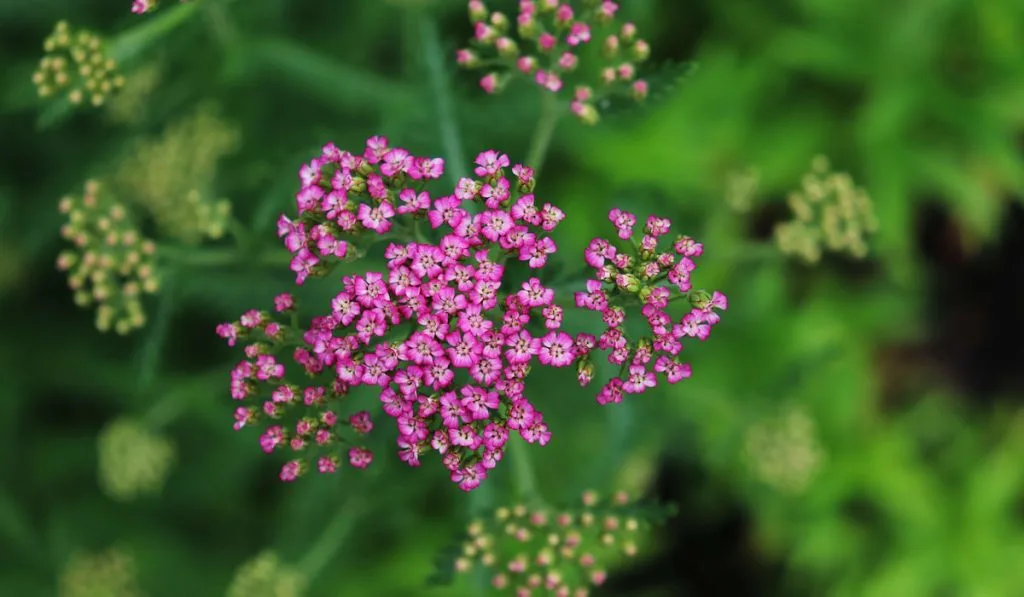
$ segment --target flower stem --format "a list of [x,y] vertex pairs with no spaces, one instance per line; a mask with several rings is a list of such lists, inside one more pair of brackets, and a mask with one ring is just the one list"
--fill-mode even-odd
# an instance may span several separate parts
[[535,473],[530,456],[527,450],[527,441],[512,436],[509,441],[510,445],[509,455],[512,460],[515,490],[518,499],[533,503],[542,502],[543,500],[538,491]]
[[138,391],[142,393],[148,393],[153,387],[158,370],[159,362],[173,313],[174,287],[177,271],[171,271],[165,277],[164,284],[161,291],[156,314],[148,337],[142,347],[139,358]]
[[526,164],[534,169],[534,175],[539,176],[549,148],[558,121],[561,114],[561,107],[554,93],[543,92],[540,116],[532,136],[526,160]]
[[461,178],[468,174],[464,159],[458,124],[445,68],[445,58],[442,53],[439,33],[435,20],[426,14],[421,14],[417,20],[420,28],[420,39],[426,67],[435,102],[442,143],[446,160],[445,165],[454,185]]
[[323,530],[310,549],[301,559],[297,565],[298,569],[310,583],[321,572],[344,542],[348,536],[356,519],[362,510],[360,498],[353,496],[348,499],[323,528]]

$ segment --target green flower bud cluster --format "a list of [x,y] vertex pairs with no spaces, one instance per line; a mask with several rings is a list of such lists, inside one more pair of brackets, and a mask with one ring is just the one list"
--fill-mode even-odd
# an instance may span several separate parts
[[791,194],[787,200],[795,218],[777,226],[775,232],[777,244],[783,253],[795,256],[807,263],[819,262],[824,251],[845,254],[857,259],[863,259],[868,253],[866,237],[877,230],[878,224],[871,199],[863,189],[855,186],[849,174],[832,172],[827,157],[818,156],[813,160],[811,171],[804,176],[801,189]]
[[468,525],[466,538],[461,547],[461,555],[453,562],[456,573],[465,573],[478,566],[488,569],[492,586],[500,592],[518,595],[554,595],[562,597],[587,597],[592,587],[602,585],[608,576],[608,567],[624,557],[636,556],[644,532],[649,525],[631,512],[629,496],[622,491],[601,501],[596,493],[587,490],[582,497],[582,507],[559,510],[521,506],[499,508],[491,518],[475,520]]
[[193,114],[169,126],[160,137],[141,142],[122,163],[113,180],[120,192],[151,214],[163,234],[186,243],[196,244],[205,239],[217,239],[225,234],[231,213],[231,205],[228,201],[212,199],[211,195],[218,161],[237,148],[239,141],[237,129],[223,121],[216,110],[209,105],[203,105]]
[[307,582],[302,574],[280,560],[276,553],[269,551],[264,551],[239,567],[227,592],[227,597],[301,597],[305,592]]
[[68,283],[74,294],[74,301],[81,307],[96,306],[96,326],[101,331],[113,330],[122,335],[142,327],[146,321],[141,302],[142,294],[154,294],[160,288],[155,269],[155,243],[141,236],[131,218],[127,207],[106,195],[97,181],[87,181],[82,198],[64,197],[59,203],[59,209],[69,220],[61,227],[61,235],[74,245],[73,249],[62,251],[57,260],[57,268],[68,273]]
[[767,419],[754,424],[746,431],[746,460],[753,477],[783,493],[798,494],[805,490],[822,465],[824,458],[824,453],[817,439],[815,422],[802,410],[794,407],[789,409],[780,416]]
[[43,45],[45,53],[38,68],[33,74],[32,79],[41,98],[48,98],[63,94],[72,105],[79,105],[86,101],[94,106],[100,106],[115,92],[124,86],[126,80],[118,71],[116,62],[108,56],[102,38],[86,30],[73,31],[66,21],[59,21],[50,37],[46,38]]
[[141,422],[128,418],[118,418],[107,425],[97,438],[99,483],[106,494],[117,501],[128,502],[144,495],[156,495],[161,491],[175,460],[175,447],[169,439],[146,428]]
[[102,552],[94,553],[75,553],[65,565],[58,582],[58,597],[142,597],[142,593],[137,584],[134,557],[129,553],[113,547]]
[[726,177],[725,192],[725,200],[730,209],[737,213],[748,213],[751,208],[760,183],[760,174],[755,168],[748,168],[741,170],[733,171]]

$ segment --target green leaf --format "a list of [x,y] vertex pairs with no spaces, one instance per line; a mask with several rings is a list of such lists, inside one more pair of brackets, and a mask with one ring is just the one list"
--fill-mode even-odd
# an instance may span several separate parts
[[643,100],[638,102],[625,93],[615,94],[598,101],[596,107],[600,115],[608,116],[626,113],[641,108],[645,108],[659,102],[675,89],[682,80],[695,72],[698,64],[694,62],[683,62],[667,61],[657,66],[655,71],[642,77],[648,84],[648,96]]

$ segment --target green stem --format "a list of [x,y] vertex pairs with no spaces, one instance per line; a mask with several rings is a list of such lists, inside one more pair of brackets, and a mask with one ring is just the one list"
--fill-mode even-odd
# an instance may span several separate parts
[[453,184],[468,174],[455,111],[453,99],[448,86],[448,77],[445,67],[445,59],[442,52],[439,33],[435,20],[427,15],[422,14],[417,17],[423,53],[430,84],[435,101],[442,143],[447,160],[445,164]]
[[143,394],[150,391],[154,384],[163,347],[170,324],[170,320],[173,314],[174,286],[177,272],[172,270],[165,276],[163,288],[161,290],[156,314],[150,328],[150,333],[140,353],[139,362],[138,391]]
[[539,177],[540,172],[545,161],[550,144],[561,113],[561,107],[555,94],[543,91],[540,116],[532,136],[526,160],[526,165],[531,166],[534,170],[535,177]]
[[152,17],[141,17],[145,19],[139,24],[108,41],[109,55],[120,63],[133,56],[148,46],[152,44],[184,23],[193,15],[202,3],[193,1],[179,4],[165,8]]
[[535,473],[530,456],[527,450],[527,441],[513,436],[509,441],[510,446],[509,451],[512,462],[515,486],[516,497],[529,503],[535,503],[543,501],[538,490]]
[[351,529],[362,510],[361,505],[361,499],[353,497],[348,499],[327,524],[311,548],[301,559],[297,565],[298,569],[310,583],[318,575],[329,562],[347,538]]

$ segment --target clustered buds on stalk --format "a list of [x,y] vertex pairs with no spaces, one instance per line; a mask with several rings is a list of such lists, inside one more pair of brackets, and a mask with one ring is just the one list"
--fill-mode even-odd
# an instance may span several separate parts
[[[498,92],[516,72],[524,75],[549,92],[556,93],[572,88],[571,110],[583,123],[594,124],[600,119],[596,106],[599,101],[611,95],[625,93],[638,100],[645,99],[649,84],[636,76],[636,65],[649,58],[650,48],[646,41],[638,38],[635,25],[627,22],[618,27],[615,18],[619,5],[612,1],[586,0],[581,4],[552,0],[520,0],[515,25],[517,39],[513,36],[511,20],[501,11],[489,11],[482,0],[469,0],[469,15],[475,29],[470,48],[457,50],[457,63],[466,68],[483,68],[488,70],[479,83],[488,94]],[[587,53],[588,46],[600,46]]]
[[239,567],[227,591],[227,597],[300,597],[304,595],[308,582],[302,573],[282,561],[275,552],[267,550],[259,554]]
[[752,474],[757,479],[781,492],[794,494],[802,492],[809,484],[820,468],[824,459],[824,453],[818,441],[815,422],[801,409],[792,406],[778,416],[764,419],[751,426],[746,433],[745,457]]
[[637,554],[647,523],[629,512],[630,496],[620,491],[609,499],[601,502],[596,493],[589,491],[582,495],[582,507],[559,510],[521,506],[498,509],[492,517],[471,522],[454,567],[457,573],[468,573],[475,567],[483,567],[489,571],[492,586],[503,593],[523,597],[550,595],[561,597],[585,597],[590,594],[590,588],[602,585],[607,578],[608,568],[623,556],[632,557]]
[[[155,10],[159,7],[159,0],[132,0],[131,12],[135,14],[143,14]],[[189,0],[179,0],[185,2]]]
[[120,194],[147,211],[153,218],[160,232],[165,235],[188,244],[196,244],[205,239],[218,239],[225,233],[231,214],[231,203],[225,199],[213,200],[211,194],[219,161],[238,147],[241,136],[237,128],[222,119],[214,105],[204,104],[193,113],[169,125],[158,137],[146,140],[131,149],[130,155],[122,161],[112,181]]
[[131,501],[141,496],[154,495],[161,491],[175,459],[175,448],[169,439],[149,429],[141,422],[128,418],[118,418],[104,427],[97,441],[99,482],[104,492],[113,499],[124,502]]
[[74,301],[81,307],[96,305],[96,326],[101,331],[113,330],[122,335],[144,326],[146,319],[142,308],[141,295],[155,293],[160,286],[155,271],[155,244],[150,240],[142,238],[124,205],[107,196],[97,181],[87,181],[82,198],[64,197],[59,204],[60,211],[68,216],[68,221],[61,229],[62,236],[74,245],[73,249],[63,251],[57,258],[57,269],[69,272],[68,283],[74,294]]
[[[512,167],[513,179],[505,178],[509,157],[493,150],[477,156],[474,178],[461,178],[450,196],[431,197],[423,185],[443,175],[443,160],[412,156],[406,149],[390,147],[384,137],[371,137],[360,155],[327,144],[319,157],[301,168],[297,219],[281,215],[277,232],[294,256],[291,266],[298,284],[325,275],[340,261],[362,253],[377,240],[406,239],[386,247],[387,271],[342,277],[343,288],[331,302],[331,312],[313,319],[307,330],[283,323],[266,313],[252,311],[216,330],[231,344],[244,340],[248,359],[237,365],[231,378],[234,399],[256,398],[264,385],[263,405],[237,408],[236,428],[250,425],[263,416],[272,419],[260,442],[267,453],[280,448],[315,455],[289,461],[280,473],[283,480],[293,480],[314,464],[319,472],[333,472],[338,464],[337,445],[349,442],[339,432],[346,426],[361,435],[373,428],[368,412],[355,413],[346,420],[336,410],[353,388],[366,385],[378,393],[384,412],[397,422],[399,457],[411,466],[419,466],[421,454],[430,449],[438,452],[453,481],[466,491],[475,489],[502,457],[512,431],[531,443],[546,444],[550,436],[546,422],[524,393],[524,380],[533,361],[555,367],[569,366],[574,358],[572,337],[560,330],[561,308],[553,304],[554,292],[532,277],[509,295],[501,295],[508,258],[521,262],[528,270],[542,267],[557,247],[548,235],[565,216],[558,208],[535,198],[532,169],[518,164]],[[302,387],[285,381],[285,366],[271,353],[284,346],[295,347],[290,358],[311,382]],[[348,450],[348,461],[355,467],[367,467],[373,454],[356,445]],[[302,407],[307,412],[285,427],[275,420]],[[293,309],[291,297],[283,294],[276,302],[279,313]],[[421,225],[427,224],[440,239],[430,242]],[[536,336],[527,329],[532,320],[541,329]]]
[[111,548],[97,553],[77,553],[72,555],[62,570],[58,585],[58,597],[96,597],[101,595],[105,597],[141,597],[143,594],[138,585],[136,567],[132,554],[117,548]]
[[[620,367],[619,375],[610,379],[597,395],[597,401],[602,404],[621,402],[623,393],[636,394],[656,385],[656,373],[661,373],[669,384],[691,376],[691,365],[678,361],[683,336],[705,340],[721,318],[716,311],[728,308],[725,294],[692,289],[690,277],[696,266],[694,260],[703,253],[703,245],[686,236],[678,236],[669,250],[659,250],[660,240],[668,235],[671,224],[668,219],[651,215],[647,220],[642,235],[635,235],[636,215],[614,208],[608,215],[618,232],[619,245],[626,245],[624,251],[614,240],[594,238],[585,251],[585,262],[596,271],[596,279],[587,280],[585,291],[575,293],[576,307],[599,312],[606,328],[599,337],[583,334],[577,337],[580,352],[587,354],[596,349],[609,351],[607,362]],[[632,340],[626,328],[626,307],[638,306],[648,325],[648,333]],[[668,312],[670,302],[685,297],[692,308],[676,322]],[[578,362],[578,378],[581,385],[588,385],[593,377],[593,367],[588,356]]]
[[866,237],[877,230],[878,224],[872,201],[864,189],[855,186],[849,174],[832,172],[827,157],[818,155],[813,159],[811,170],[803,177],[802,188],[789,196],[788,203],[794,215],[793,220],[776,226],[775,235],[779,248],[784,254],[796,256],[806,263],[815,263],[821,259],[823,251],[846,254],[856,259],[864,258],[868,251]]
[[45,56],[41,59],[39,67],[31,76],[40,97],[47,98],[63,93],[71,104],[78,105],[86,101],[97,107],[103,104],[109,96],[124,86],[126,80],[118,71],[116,62],[107,55],[103,40],[95,34],[84,30],[73,32],[66,21],[59,21],[53,32],[44,42]]

